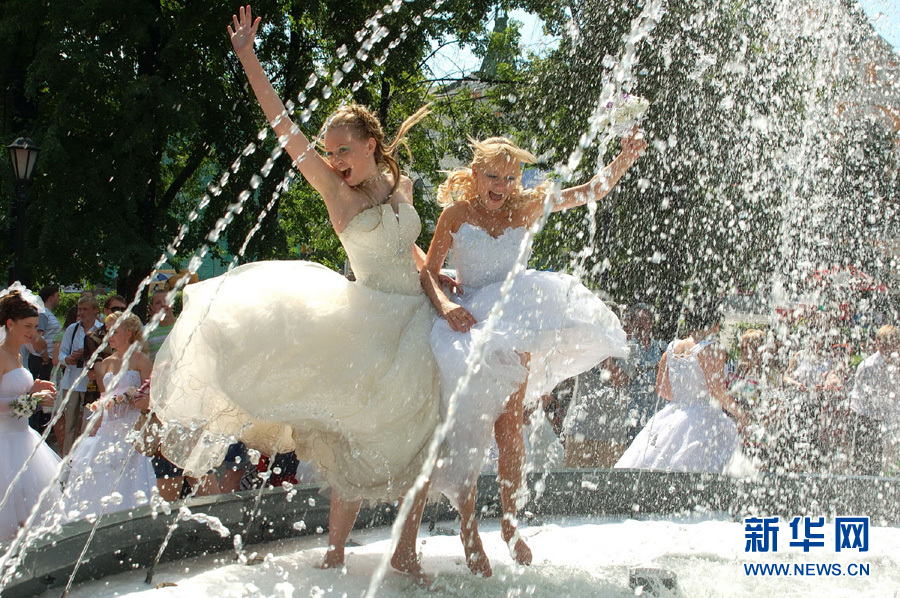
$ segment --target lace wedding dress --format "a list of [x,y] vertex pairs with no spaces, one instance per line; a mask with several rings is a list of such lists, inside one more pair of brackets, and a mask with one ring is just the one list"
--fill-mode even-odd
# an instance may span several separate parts
[[301,261],[271,261],[243,265],[221,276],[185,288],[185,307],[157,357],[151,388],[152,407],[169,428],[162,452],[194,476],[219,464],[229,443],[238,440],[268,455],[295,450],[299,459],[313,461],[324,473],[328,483],[345,498],[394,499],[411,485],[420,469],[439,418],[439,377],[428,341],[435,313],[421,288],[413,257],[413,245],[420,232],[420,221],[413,206],[400,203],[397,213],[387,203],[367,209],[355,217],[339,236],[351,262],[357,283],[318,264]]

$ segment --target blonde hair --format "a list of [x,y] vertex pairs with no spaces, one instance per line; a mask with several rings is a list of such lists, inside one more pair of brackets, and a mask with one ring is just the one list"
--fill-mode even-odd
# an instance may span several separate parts
[[900,341],[900,329],[896,326],[888,324],[881,327],[876,334],[876,338],[880,343],[891,344]]
[[[473,152],[473,159],[469,167],[457,169],[449,173],[448,178],[439,186],[437,194],[437,201],[440,206],[447,206],[458,200],[474,200],[477,194],[475,178],[472,172],[473,168],[481,169],[497,160],[504,159],[508,162],[515,161],[519,163],[532,164],[537,163],[537,158],[530,152],[519,147],[510,139],[503,137],[493,137],[478,141],[470,137],[469,142]],[[521,168],[516,183],[516,188],[509,201],[515,206],[524,199],[529,199],[535,192],[525,193],[521,185]]]
[[89,305],[93,309],[100,311],[100,306],[99,302],[93,294],[85,294],[80,297],[77,302],[77,305]]
[[399,165],[395,157],[398,149],[402,145],[412,160],[412,154],[405,138],[412,127],[427,116],[431,111],[429,105],[424,106],[406,119],[401,125],[394,139],[390,144],[386,144],[385,137],[381,124],[376,116],[365,106],[355,103],[350,103],[339,107],[328,119],[324,129],[343,127],[347,127],[355,138],[363,141],[373,138],[376,143],[374,151],[375,162],[380,168],[389,170],[393,177],[392,193],[398,188],[401,173]]
[[748,329],[742,334],[740,341],[740,348],[743,350],[752,343],[757,343],[761,345],[765,340],[766,336],[764,331],[757,329]]
[[138,344],[141,351],[148,354],[150,350],[149,345],[143,335],[143,325],[139,317],[132,313],[125,314],[125,312],[114,312],[106,317],[105,322],[107,331],[111,330],[118,320],[123,319],[119,327],[127,331],[132,333],[133,342]]

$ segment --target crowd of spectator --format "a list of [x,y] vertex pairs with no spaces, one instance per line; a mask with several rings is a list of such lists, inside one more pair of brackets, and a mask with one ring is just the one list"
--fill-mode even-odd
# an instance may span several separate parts
[[[55,382],[59,396],[52,407],[39,408],[29,419],[30,426],[41,433],[56,418],[48,437],[48,443],[61,457],[73,453],[70,464],[62,479],[69,490],[65,494],[69,519],[88,514],[68,507],[87,504],[86,494],[97,493],[97,504],[116,488],[101,488],[99,460],[117,462],[102,464],[107,469],[118,467],[123,470],[119,483],[128,482],[130,487],[141,488],[145,469],[153,471],[157,493],[166,501],[176,500],[192,492],[198,495],[237,491],[262,483],[259,473],[268,467],[278,470],[270,479],[295,482],[298,463],[293,454],[255,459],[241,442],[231,446],[223,464],[200,479],[185,477],[183,471],[158,452],[144,462],[142,455],[129,444],[130,438],[125,432],[111,433],[114,421],[131,423],[124,430],[130,433],[137,415],[123,415],[128,407],[147,407],[146,390],[154,358],[177,320],[168,291],[159,288],[148,295],[148,321],[155,324],[145,338],[143,321],[129,313],[121,325],[130,329],[127,343],[117,342],[108,335],[108,326],[128,309],[128,301],[120,295],[112,294],[99,298],[89,291],[82,292],[61,323],[55,313],[60,305],[60,292],[57,286],[45,286],[39,294],[44,306],[33,342],[24,347],[27,367],[35,378]],[[136,343],[148,366],[128,389],[131,394],[123,407],[121,389],[108,387],[103,380],[109,363],[119,359],[132,343]],[[135,506],[134,501],[128,498],[108,507],[107,511]],[[145,383],[144,392],[136,397],[135,389]],[[109,400],[113,390],[120,401]],[[71,452],[81,446],[77,454]]]
[[[241,443],[232,444],[221,466],[200,479],[191,478],[159,453],[136,456],[129,434],[140,410],[147,407],[146,391],[154,358],[177,320],[166,290],[150,293],[148,327],[131,313],[120,318],[130,331],[123,340],[107,328],[129,308],[125,297],[113,294],[100,299],[86,291],[59,321],[60,295],[58,287],[46,286],[38,293],[45,309],[39,314],[37,335],[22,350],[23,361],[36,380],[54,381],[59,392],[55,405],[39,407],[28,423],[40,432],[54,421],[47,443],[62,457],[77,449],[64,481],[70,488],[63,493],[69,503],[90,504],[84,489],[106,496],[115,490],[85,483],[100,479],[97,455],[114,458],[137,495],[147,495],[146,480],[156,480],[153,492],[170,502],[186,495],[230,492],[261,484],[261,477],[278,483],[312,481],[312,469],[291,454],[256,457]],[[731,357],[721,373],[727,399],[718,402],[737,422],[741,454],[759,471],[881,475],[897,475],[900,464],[900,330],[890,323],[877,328],[869,341],[847,342],[823,321],[811,321],[785,336],[760,328],[745,329],[737,338]],[[650,426],[671,399],[671,392],[661,392],[668,342],[659,339],[653,307],[639,302],[620,312],[630,349],[628,358],[607,360],[590,371],[560,385],[545,401],[545,410],[563,446],[565,467],[613,468],[646,426]],[[140,372],[131,387],[117,386],[108,375],[124,369]],[[136,361],[122,361],[133,343],[143,355]],[[139,503],[127,499],[118,503],[122,509]],[[728,344],[714,328],[719,347]],[[65,515],[70,519],[80,514],[76,508]],[[105,474],[110,485],[117,476]]]
[[[895,325],[884,324],[854,343],[841,336],[838,329],[820,317],[794,327],[787,335],[780,326],[781,335],[762,328],[748,328],[737,334],[732,348],[728,339],[717,336],[718,345],[730,351],[723,378],[728,397],[746,414],[747,422],[737,422],[740,433],[740,452],[759,471],[881,475],[896,475],[900,469],[900,332]],[[639,303],[624,309],[621,319],[629,338],[630,356],[625,359],[609,359],[590,371],[559,386],[544,404],[549,417],[557,422],[567,467],[613,467],[640,431],[668,402],[658,394],[658,363],[668,344],[657,337],[652,307]]]

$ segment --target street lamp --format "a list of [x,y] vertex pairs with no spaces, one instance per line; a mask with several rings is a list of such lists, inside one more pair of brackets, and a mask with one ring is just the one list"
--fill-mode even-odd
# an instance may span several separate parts
[[14,265],[10,273],[10,283],[18,280],[24,283],[23,276],[24,237],[25,223],[25,209],[27,201],[26,187],[32,180],[35,165],[40,149],[34,142],[27,138],[19,138],[7,147],[16,180],[17,188],[16,226],[14,256],[15,254]]

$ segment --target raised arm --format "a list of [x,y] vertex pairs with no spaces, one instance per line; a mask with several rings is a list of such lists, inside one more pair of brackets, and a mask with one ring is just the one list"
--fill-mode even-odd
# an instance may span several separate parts
[[459,332],[466,332],[476,324],[476,320],[467,310],[450,300],[443,291],[440,284],[440,270],[451,247],[452,241],[452,232],[457,229],[463,222],[467,206],[461,203],[457,203],[445,208],[438,220],[433,238],[423,266],[420,272],[420,277],[423,288],[441,317],[447,320],[453,330]]
[[261,17],[253,19],[250,6],[240,7],[239,14],[233,16],[233,26],[227,28],[233,47],[242,65],[259,104],[279,139],[288,139],[285,148],[299,170],[309,182],[322,196],[326,203],[338,193],[342,180],[310,144],[309,140],[290,118],[284,105],[267,76],[254,50],[254,42]]
[[647,144],[642,134],[635,129],[632,134],[622,139],[622,150],[612,163],[586,183],[562,190],[558,199],[554,205],[552,211],[562,211],[583,205],[589,202],[596,202],[602,199],[611,191],[626,172],[638,159],[646,148]]

